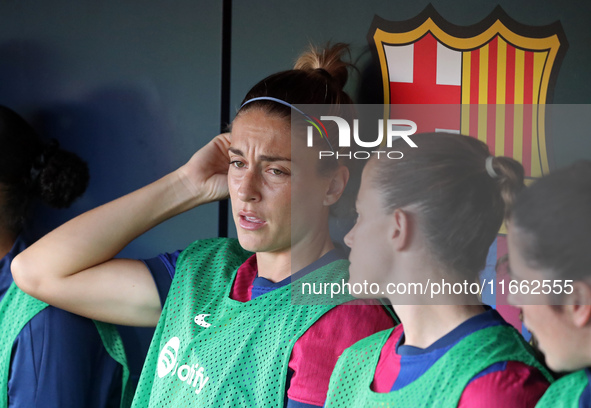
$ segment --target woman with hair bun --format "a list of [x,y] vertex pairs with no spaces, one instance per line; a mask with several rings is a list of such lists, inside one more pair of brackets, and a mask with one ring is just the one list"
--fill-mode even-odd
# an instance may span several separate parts
[[509,261],[512,278],[533,288],[541,283],[541,295],[510,295],[509,300],[521,308],[525,325],[536,337],[540,349],[544,354],[547,365],[556,372],[570,372],[551,385],[538,404],[539,408],[554,407],[575,408],[591,406],[591,270],[591,161],[581,161],[558,170],[539,180],[519,194],[511,213],[508,232]]
[[[347,47],[339,44],[324,50],[312,50],[300,58],[295,69],[274,74],[260,81],[248,92],[232,124],[231,134],[221,134],[196,153],[183,167],[144,188],[84,214],[47,235],[12,262],[16,281],[26,292],[71,311],[105,321],[142,326],[157,326],[134,400],[135,407],[171,407],[182,406],[217,407],[310,407],[323,405],[332,368],[341,352],[359,339],[393,325],[393,319],[382,306],[372,303],[345,307],[332,304],[301,305],[291,301],[291,292],[302,279],[340,281],[347,278],[347,263],[334,248],[328,228],[329,208],[340,199],[348,180],[348,169],[336,160],[317,162],[318,148],[336,150],[338,135],[317,140],[315,148],[305,148],[306,135],[292,134],[291,119],[305,122],[310,117],[293,104],[332,104],[337,110],[346,109],[351,100],[343,90],[347,75],[347,65],[340,59]],[[147,261],[112,259],[131,240],[167,219],[202,204],[222,199],[229,195],[239,240],[220,238],[196,241],[181,253],[163,254]]]
[[[490,156],[487,145],[469,136],[441,133],[413,134],[412,139],[419,148],[412,149],[401,139],[394,142],[392,149],[403,153],[403,159],[393,160],[372,158],[365,167],[356,204],[358,216],[356,224],[344,239],[351,248],[351,284],[364,278],[387,289],[389,283],[402,283],[409,290],[419,284],[429,289],[412,297],[390,292],[389,298],[402,323],[397,328],[375,334],[347,349],[339,359],[331,378],[326,407],[367,407],[390,406],[404,408],[437,407],[534,407],[552,379],[517,331],[505,322],[496,311],[482,305],[472,291],[455,292],[448,291],[431,299],[429,282],[463,285],[478,282],[478,273],[484,268],[488,250],[498,232],[513,195],[523,186],[523,168],[511,158]],[[400,292],[405,288],[396,285]]]
[[21,292],[13,282],[10,268],[11,260],[27,247],[24,231],[32,202],[37,199],[57,209],[67,207],[86,190],[89,177],[87,164],[74,154],[60,149],[56,141],[44,144],[32,128],[15,112],[0,105],[0,332],[0,387],[0,407],[83,407],[100,408],[129,406],[130,401],[122,398],[122,389],[126,389],[127,371],[124,352],[111,348],[122,344],[115,327],[102,323],[94,323],[90,320],[50,306]]

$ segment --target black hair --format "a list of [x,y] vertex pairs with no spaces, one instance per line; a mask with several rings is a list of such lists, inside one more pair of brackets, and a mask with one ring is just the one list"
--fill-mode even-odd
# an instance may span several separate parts
[[5,106],[0,106],[0,226],[16,233],[21,230],[27,218],[31,203],[35,198],[39,198],[50,206],[57,208],[69,207],[75,199],[83,194],[88,184],[89,178],[89,172],[86,163],[76,155],[70,152],[60,149],[58,142],[54,140],[44,143],[29,124],[15,112]]

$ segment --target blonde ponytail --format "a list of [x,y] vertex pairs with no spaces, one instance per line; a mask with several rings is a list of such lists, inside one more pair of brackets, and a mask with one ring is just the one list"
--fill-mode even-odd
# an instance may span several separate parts
[[342,91],[348,79],[348,69],[352,64],[344,61],[346,54],[350,57],[348,45],[343,43],[337,43],[331,46],[329,43],[323,50],[311,44],[308,50],[301,54],[296,61],[293,69],[311,72],[316,71],[320,74],[327,74]]

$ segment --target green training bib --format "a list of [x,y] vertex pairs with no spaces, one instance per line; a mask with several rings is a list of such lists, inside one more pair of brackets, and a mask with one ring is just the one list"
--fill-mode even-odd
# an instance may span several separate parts
[[383,331],[360,341],[345,351],[338,361],[331,378],[325,407],[348,407],[371,408],[375,407],[420,408],[436,407],[440,408],[457,407],[464,389],[471,379],[490,365],[504,361],[519,361],[537,368],[552,382],[549,372],[536,360],[530,347],[512,327],[504,326],[495,326],[480,330],[465,337],[440,358],[435,364],[420,377],[400,390],[384,393],[376,393],[370,389],[382,348],[394,329]]
[[[13,344],[18,335],[29,321],[49,305],[28,295],[20,290],[13,281],[0,303],[0,325],[2,332],[0,339],[0,390],[6,390],[0,393],[0,408],[6,408],[8,404],[8,381],[12,349]],[[130,407],[133,394],[133,390],[129,381],[129,371],[122,341],[115,327],[110,324],[94,321],[105,348],[111,357],[122,366],[122,392],[120,408]]]
[[581,370],[562,377],[551,385],[536,405],[536,408],[579,408],[579,400],[585,388],[589,383],[585,370]]
[[[155,407],[279,407],[284,405],[288,364],[294,344],[308,328],[335,305],[294,305],[290,295],[301,279],[244,303],[229,298],[238,267],[252,254],[241,248],[236,239],[213,239],[194,242],[178,258],[175,275],[144,366],[133,404],[136,408]],[[330,282],[348,278],[348,261],[338,260],[316,270],[305,276],[306,281],[314,280]],[[353,298],[343,296],[341,303]]]

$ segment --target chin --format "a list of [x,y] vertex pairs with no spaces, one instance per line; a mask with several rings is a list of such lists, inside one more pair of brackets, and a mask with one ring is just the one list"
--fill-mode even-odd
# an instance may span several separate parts
[[273,249],[271,243],[267,242],[267,241],[243,232],[242,233],[238,232],[238,238],[239,242],[243,249],[253,253],[260,252],[269,252]]
[[360,277],[360,273],[356,271],[350,266],[349,269],[349,276],[348,283],[352,285],[356,283],[363,284],[363,280],[359,279]]
[[548,367],[549,368],[553,371],[558,373],[562,372],[571,371],[575,371],[572,369],[566,368],[565,366],[558,361],[556,361],[552,358],[547,355],[545,355],[545,362]]
[[350,294],[356,298],[361,299],[366,299],[375,298],[376,296],[369,293],[363,290],[365,279],[355,279],[355,275],[351,275],[348,282],[351,285]]
[[263,247],[260,242],[257,242],[249,237],[244,237],[240,235],[242,234],[238,234],[238,239],[240,244],[242,248],[250,252],[265,252]]
[[559,358],[553,358],[553,356],[545,354],[545,361],[548,367],[552,370],[559,373],[566,372],[573,372],[582,369],[586,368],[586,365],[582,363],[583,360],[578,358],[574,358],[571,360],[567,360]]
[[348,283],[353,284],[357,283],[363,285],[366,281],[368,285],[374,281],[368,278],[368,272],[367,274],[368,269],[363,267],[361,263],[355,262],[351,262],[350,260],[349,271],[349,278]]

